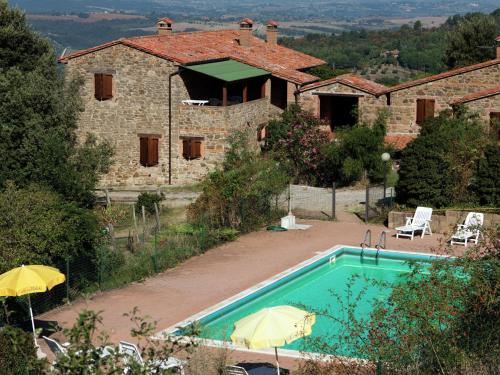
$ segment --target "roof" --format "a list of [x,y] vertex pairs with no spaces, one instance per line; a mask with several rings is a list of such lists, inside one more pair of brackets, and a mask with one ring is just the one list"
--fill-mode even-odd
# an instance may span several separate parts
[[181,64],[188,64],[206,62],[215,60],[232,59],[270,72],[276,76],[298,84],[303,84],[317,81],[319,77],[299,71],[308,68],[325,64],[325,61],[279,45],[270,44],[259,38],[252,36],[250,47],[244,47],[239,44],[239,30],[219,30],[217,31],[207,31],[183,33],[174,33],[166,35],[155,35],[120,39],[91,48],[75,52],[61,58],[59,62],[66,62],[77,57],[119,44],[125,45],[150,54]]
[[497,58],[492,60],[460,68],[454,69],[449,71],[419,79],[407,82],[397,85],[391,87],[386,90],[386,94],[387,93],[393,92],[412,87],[424,84],[438,80],[450,77],[461,74],[480,69],[495,65],[500,63],[500,59]]
[[167,17],[162,18],[158,19],[159,20],[156,22],[160,23],[158,22],[163,22],[167,24],[173,24],[173,20]]
[[270,73],[264,70],[232,60],[226,60],[217,62],[200,64],[185,66],[185,68],[200,73],[228,82],[238,81],[239,80],[262,76],[269,75]]
[[352,74],[345,74],[326,80],[309,84],[301,88],[299,91],[302,92],[332,84],[337,83],[345,85],[359,90],[373,95],[377,96],[381,94],[387,90],[387,87],[370,80],[364,78],[360,76]]
[[452,102],[451,104],[454,105],[462,104],[473,101],[492,96],[499,95],[500,93],[500,86],[497,86],[492,88],[484,90],[467,95]]
[[386,135],[384,138],[385,143],[389,145],[391,145],[397,150],[401,150],[405,148],[409,143],[417,137],[415,134],[395,134],[391,135]]

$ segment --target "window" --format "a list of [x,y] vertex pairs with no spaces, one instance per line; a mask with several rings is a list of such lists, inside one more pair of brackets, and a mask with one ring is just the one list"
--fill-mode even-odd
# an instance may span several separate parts
[[498,141],[500,141],[500,112],[490,112],[490,125],[491,135]]
[[140,163],[142,166],[149,167],[153,166],[158,165],[158,148],[159,140],[157,136],[140,136]]
[[95,99],[102,101],[111,99],[113,96],[113,74],[97,73],[94,75],[95,91]]
[[426,119],[434,117],[435,100],[433,99],[417,99],[417,111],[416,122],[418,125],[422,125]]
[[202,138],[188,137],[182,139],[182,156],[187,160],[199,159],[202,155],[201,154]]

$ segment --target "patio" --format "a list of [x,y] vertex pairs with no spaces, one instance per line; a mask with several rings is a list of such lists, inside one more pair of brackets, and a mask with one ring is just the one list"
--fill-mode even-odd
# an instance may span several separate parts
[[[155,277],[118,289],[96,294],[88,301],[81,300],[44,314],[38,318],[57,321],[64,327],[72,325],[79,312],[84,309],[102,311],[104,328],[110,335],[110,341],[130,340],[130,321],[122,314],[132,310],[133,306],[139,306],[142,315],[147,315],[158,322],[159,331],[240,292],[315,255],[319,252],[338,244],[359,246],[366,230],[371,228],[375,240],[385,227],[377,225],[364,225],[349,216],[339,222],[317,221],[299,221],[313,225],[310,229],[305,231],[272,232],[260,231],[241,236],[238,240],[222,245],[188,261]],[[391,230],[386,248],[401,250],[427,252],[438,247],[441,235],[426,236],[412,241],[393,237],[395,232]],[[262,362],[272,362],[272,356],[237,351],[230,356],[234,361],[247,360]],[[290,368],[294,367],[295,359],[283,358],[283,366]],[[464,251],[461,246],[455,251]]]

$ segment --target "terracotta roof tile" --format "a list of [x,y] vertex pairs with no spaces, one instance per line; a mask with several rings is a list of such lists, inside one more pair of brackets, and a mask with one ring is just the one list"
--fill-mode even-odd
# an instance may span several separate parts
[[331,84],[338,83],[343,84],[348,86],[368,93],[377,96],[381,94],[387,90],[387,87],[370,80],[364,78],[360,76],[352,74],[345,74],[330,79],[306,85],[300,89],[300,92],[308,91],[312,89],[317,88]]
[[476,70],[495,65],[500,63],[500,59],[496,59],[468,66],[455,69],[449,71],[419,79],[407,82],[397,85],[391,87],[386,90],[387,93],[397,91],[404,89],[438,80],[465,73]]
[[276,27],[279,26],[279,23],[273,20],[269,20],[266,25],[268,26],[272,26]]
[[240,23],[241,24],[253,25],[254,23],[255,22],[251,19],[249,18],[245,18],[241,20]]
[[386,135],[384,139],[385,143],[389,145],[391,145],[397,150],[401,150],[405,148],[409,143],[417,137],[417,135],[411,134],[394,134],[392,135]]
[[252,46],[243,48],[239,43],[239,30],[220,30],[218,31],[210,31],[183,33],[174,33],[167,35],[155,35],[129,38],[125,38],[81,51],[63,57],[58,61],[65,62],[71,59],[117,44],[121,44],[182,64],[189,64],[221,59],[234,59],[241,62],[264,69],[279,77],[287,79],[295,83],[302,84],[317,81],[318,77],[299,71],[307,68],[324,64],[324,61],[279,45],[270,45],[261,39],[252,36]]
[[473,101],[487,97],[492,96],[499,95],[500,93],[500,86],[497,86],[492,88],[467,95],[454,101],[451,103],[452,105],[461,104]]
[[169,24],[173,24],[173,20],[167,17],[162,18],[158,19],[157,23],[158,22],[163,22]]

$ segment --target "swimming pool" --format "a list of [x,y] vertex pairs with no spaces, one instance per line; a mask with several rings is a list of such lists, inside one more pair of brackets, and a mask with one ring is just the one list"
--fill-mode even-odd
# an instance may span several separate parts
[[[372,310],[374,301],[384,302],[391,292],[391,285],[402,281],[411,270],[409,260],[421,263],[425,266],[438,257],[434,255],[381,250],[378,255],[375,249],[365,249],[361,257],[361,248],[337,246],[240,294],[178,324],[169,332],[178,335],[184,335],[185,331],[178,327],[185,327],[194,322],[198,322],[201,329],[199,336],[214,343],[221,343],[229,340],[236,321],[263,308],[281,305],[294,305],[312,311],[326,311],[331,317],[319,315],[311,336],[305,342],[302,338],[282,348],[294,351],[318,351],[316,347],[309,346],[316,336],[333,340],[344,330],[341,322],[346,320],[346,307],[355,296],[361,296],[353,311],[356,317],[367,317]],[[335,348],[335,353],[323,353],[350,356],[356,356],[354,349],[347,344],[330,342]]]

